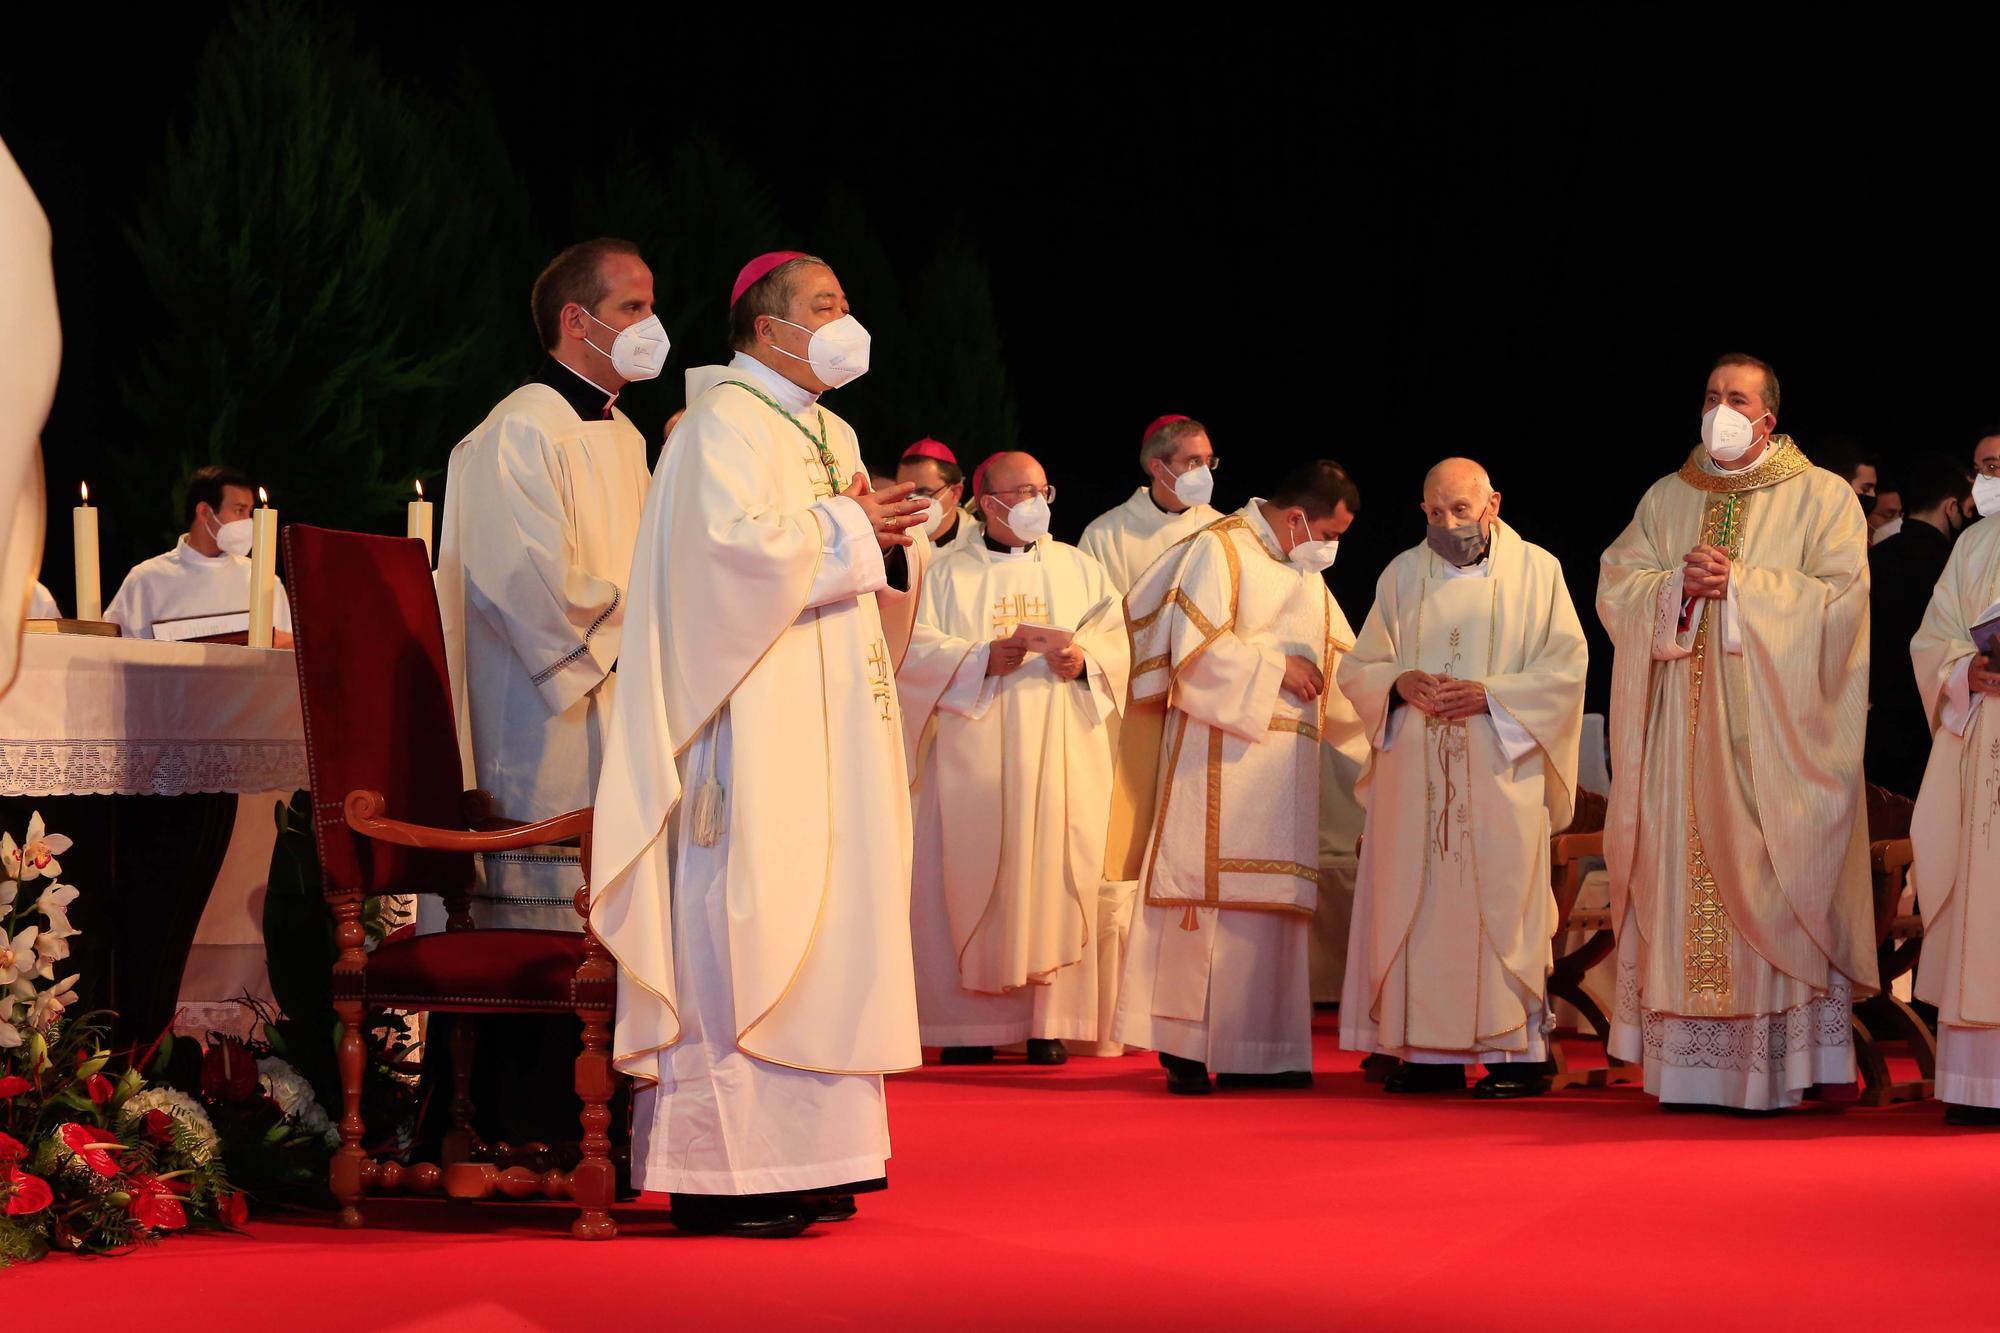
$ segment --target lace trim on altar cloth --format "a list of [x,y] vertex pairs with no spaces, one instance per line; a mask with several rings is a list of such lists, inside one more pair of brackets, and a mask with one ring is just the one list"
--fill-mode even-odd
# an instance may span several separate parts
[[0,796],[108,795],[167,795],[304,789],[310,784],[303,741],[158,742],[111,740],[18,741],[0,739]]

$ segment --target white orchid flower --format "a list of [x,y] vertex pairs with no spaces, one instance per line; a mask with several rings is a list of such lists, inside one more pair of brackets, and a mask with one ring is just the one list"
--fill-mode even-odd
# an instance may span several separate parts
[[37,992],[30,1006],[27,1021],[31,1027],[44,1030],[60,1017],[68,1005],[77,999],[74,990],[78,977],[73,974],[64,978],[51,987]]
[[[66,913],[68,906],[79,897],[79,889],[69,885],[53,882],[39,895],[34,909],[53,918],[57,915]],[[0,902],[7,901],[3,897]]]
[[10,907],[15,901],[18,894],[18,885],[12,878],[0,882],[0,908]]
[[31,816],[24,846],[16,847],[9,836],[0,837],[0,860],[8,874],[23,882],[42,877],[54,880],[61,874],[61,865],[56,858],[71,849],[72,843],[67,836],[47,833],[41,816],[38,811]]
[[34,972],[39,966],[35,949],[39,928],[31,926],[20,931],[9,940],[0,929],[0,983],[14,983],[25,974]]

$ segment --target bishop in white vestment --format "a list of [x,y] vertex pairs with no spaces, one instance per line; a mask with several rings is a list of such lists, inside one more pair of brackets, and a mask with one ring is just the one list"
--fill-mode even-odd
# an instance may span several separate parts
[[[940,635],[960,664],[933,706],[906,697],[904,719],[915,757],[915,859],[912,918],[922,1043],[942,1048],[947,1064],[991,1060],[994,1047],[1026,1041],[1030,1063],[1060,1064],[1068,1041],[1095,1043],[1097,1036],[1097,910],[1113,769],[1110,723],[1124,703],[1129,658],[1120,601],[1094,559],[1047,536],[1046,478],[1040,464],[1024,453],[999,455],[986,475],[984,539],[941,556],[927,572],[917,622]],[[1019,636],[1052,628],[1075,633],[1061,646],[1025,647]]]
[[622,967],[613,1058],[635,1080],[633,1176],[639,1187],[672,1192],[677,1227],[749,1235],[791,1235],[814,1220],[851,1214],[853,1192],[881,1185],[890,1148],[882,1074],[920,1064],[909,928],[910,804],[896,677],[922,575],[897,538],[926,508],[900,488],[868,493],[855,432],[817,398],[867,369],[868,341],[829,267],[807,256],[780,252],[747,265],[731,298],[732,362],[688,372],[688,408],[660,462],[639,535],[620,676],[596,807],[593,926]]
[[[571,247],[553,261],[536,284],[533,302],[546,354],[531,380],[506,396],[452,452],[447,473],[437,583],[466,782],[490,795],[496,815],[524,822],[547,818],[590,804],[616,682],[629,572],[649,481],[645,438],[615,405],[620,390],[665,360],[664,334],[643,365],[626,352],[638,335],[618,341],[624,330],[654,325],[652,273],[626,243],[598,241]],[[571,900],[584,879],[577,848],[539,847],[482,857],[471,913],[480,928],[581,929]],[[425,898],[418,905],[423,930],[444,928],[440,901]]]
[[[197,637],[246,629],[250,604],[252,519],[256,493],[248,477],[232,468],[210,465],[193,474],[186,486],[188,528],[171,551],[142,562],[129,572],[104,613],[106,620],[119,624],[126,638]],[[280,581],[273,593],[274,644],[288,648],[292,626],[288,598]]]
[[1404,1062],[1386,1081],[1391,1093],[1462,1089],[1467,1064],[1488,1066],[1474,1095],[1505,1099],[1547,1092],[1550,1082],[1546,985],[1556,920],[1550,886],[1549,839],[1572,814],[1587,662],[1584,636],[1555,556],[1523,539],[1499,518],[1501,495],[1472,460],[1447,459],[1424,482],[1427,541],[1398,555],[1379,578],[1373,608],[1336,678],[1367,731],[1374,752],[1356,790],[1367,811],[1340,1020],[1343,1048],[1394,1055]]
[[2000,716],[1993,698],[2000,695],[2000,652],[1995,652],[1993,622],[2000,619],[2000,478],[1988,477],[1974,491],[1986,517],[1960,536],[1910,650],[1934,738],[1912,825],[1914,888],[1926,924],[1915,994],[1938,1010],[1936,1093],[1952,1123],[2000,1125]]
[[1667,1103],[1765,1111],[1797,1104],[1810,1088],[1831,1099],[1855,1095],[1850,1001],[1875,983],[1876,963],[1862,768],[1868,650],[1867,526],[1846,482],[1811,463],[1791,439],[1773,433],[1779,398],[1775,375],[1761,361],[1732,355],[1711,370],[1701,446],[1643,496],[1632,523],[1603,555],[1596,608],[1616,650],[1610,718],[1613,778],[1604,837],[1618,937],[1619,979],[1610,1046],[1622,1060],[1643,1060],[1646,1089]]
[[1302,467],[1270,500],[1256,500],[1204,530],[1157,564],[1126,599],[1134,660],[1132,696],[1124,722],[1106,875],[1140,881],[1141,907],[1133,927],[1113,1036],[1125,1043],[1159,1051],[1173,1092],[1206,1093],[1210,1067],[1232,1082],[1301,1087],[1311,1082],[1311,1008],[1307,934],[1318,882],[1320,745],[1330,743],[1360,761],[1367,746],[1353,709],[1331,685],[1338,657],[1352,646],[1352,631],[1320,575],[1358,505],[1358,493],[1338,465],[1321,462]]

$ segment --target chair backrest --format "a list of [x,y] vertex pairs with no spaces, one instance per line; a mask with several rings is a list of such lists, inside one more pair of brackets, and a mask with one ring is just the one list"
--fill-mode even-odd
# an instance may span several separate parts
[[393,846],[360,837],[345,824],[343,801],[354,790],[374,790],[386,797],[385,817],[453,830],[464,828],[462,771],[437,597],[425,545],[418,540],[293,525],[282,532],[312,792],[314,833],[327,893],[441,892],[471,885],[471,858]]
[[1871,842],[1898,840],[1909,837],[1914,811],[1914,800],[1869,782],[1866,786],[1866,813],[1868,837]]

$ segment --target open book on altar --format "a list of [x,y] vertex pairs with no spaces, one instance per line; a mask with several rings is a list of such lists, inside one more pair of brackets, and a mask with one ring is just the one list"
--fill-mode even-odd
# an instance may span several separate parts
[[248,611],[214,614],[155,621],[153,627],[153,637],[160,640],[183,641],[212,640],[222,636],[242,636],[237,642],[246,641],[249,624]]
[[1018,622],[1010,641],[1021,645],[1031,652],[1046,654],[1059,651],[1069,646],[1075,635],[1087,628],[1115,603],[1116,597],[1108,594],[1087,611],[1073,630],[1027,621]]

